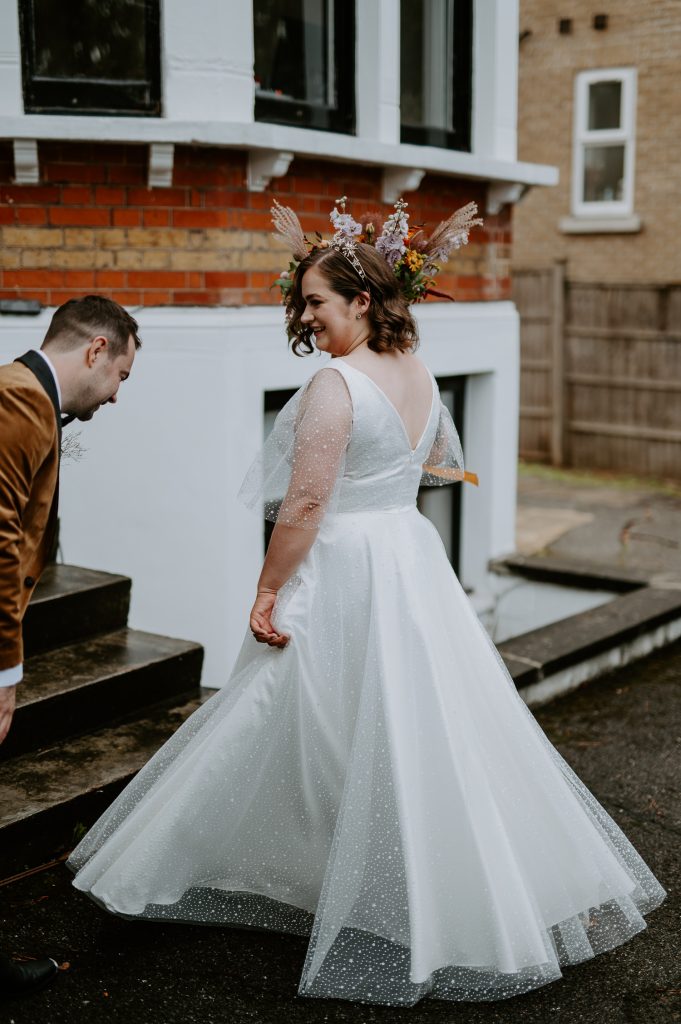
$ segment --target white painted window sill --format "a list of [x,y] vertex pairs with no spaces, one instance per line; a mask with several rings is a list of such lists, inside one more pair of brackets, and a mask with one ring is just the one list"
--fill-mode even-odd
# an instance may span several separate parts
[[640,231],[642,227],[641,219],[637,214],[627,216],[599,217],[568,217],[560,219],[559,226],[562,233],[569,234],[595,234],[618,233],[635,233]]
[[0,117],[0,139],[45,139],[74,141],[184,144],[220,146],[253,152],[261,150],[288,152],[296,156],[378,166],[384,168],[414,168],[447,176],[532,185],[555,185],[559,181],[556,167],[501,159],[491,156],[416,145],[380,142],[373,139],[260,122],[184,121],[159,118],[145,118],[29,114],[15,117]]

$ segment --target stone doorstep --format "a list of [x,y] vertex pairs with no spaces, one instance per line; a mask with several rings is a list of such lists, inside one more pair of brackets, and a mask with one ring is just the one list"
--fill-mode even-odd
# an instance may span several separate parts
[[499,652],[519,691],[533,704],[544,702],[610,670],[617,665],[646,655],[681,632],[681,588],[650,585],[649,577],[635,571],[537,556],[514,555],[490,563],[490,570],[502,573],[512,573],[540,581],[591,589],[613,590],[621,595],[608,603],[510,639],[499,644]]
[[0,750],[0,762],[88,730],[95,730],[145,712],[149,707],[176,704],[198,695],[203,651],[198,644],[125,628],[31,657],[26,661],[24,681],[18,690],[18,703],[12,730]]
[[126,627],[130,602],[131,580],[126,577],[68,565],[49,565],[37,585],[27,609],[23,626],[25,652],[28,657],[41,651],[58,648],[77,640]]
[[31,604],[35,605],[58,598],[99,589],[103,586],[125,583],[130,586],[130,579],[124,576],[67,564],[55,563],[47,566],[37,584],[31,599]]
[[518,687],[527,686],[615,647],[629,642],[662,626],[681,619],[681,591],[646,587],[621,596],[606,604],[572,616],[506,641],[499,645],[499,651],[505,661],[508,657],[512,676]]
[[502,575],[516,575],[543,582],[588,589],[608,590],[624,593],[649,585],[651,579],[642,572],[631,569],[614,567],[547,556],[526,556],[519,553],[490,561],[489,568],[492,572]]
[[681,616],[672,621],[623,643],[610,648],[594,656],[555,673],[538,682],[520,688],[519,693],[529,707],[536,707],[547,703],[601,676],[646,657],[660,648],[672,644],[681,638]]
[[54,833],[65,828],[67,841],[74,826],[81,820],[91,823],[93,813],[104,809],[119,791],[201,703],[200,697],[181,706],[155,712],[147,717],[76,738],[47,749],[16,757],[0,766],[0,862],[15,865],[23,859],[23,844],[37,840],[46,849],[54,849]]

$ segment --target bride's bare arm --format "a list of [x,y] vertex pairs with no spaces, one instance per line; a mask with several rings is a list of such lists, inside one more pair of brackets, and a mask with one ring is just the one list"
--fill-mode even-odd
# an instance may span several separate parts
[[272,627],[271,615],[277,592],[294,573],[311,549],[341,472],[345,453],[352,429],[352,405],[344,379],[338,371],[328,368],[315,375],[305,395],[296,427],[291,480],[272,535],[258,585],[258,594],[251,613],[250,626],[256,639],[274,646],[284,646],[289,638]]
[[308,553],[316,538],[318,530],[304,529],[277,524],[274,528],[258,584],[258,591],[266,590],[276,593],[295,572]]

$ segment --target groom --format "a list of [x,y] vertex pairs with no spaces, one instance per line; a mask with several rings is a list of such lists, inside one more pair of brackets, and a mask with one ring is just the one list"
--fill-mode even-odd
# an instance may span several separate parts
[[[119,385],[129,376],[140,341],[137,322],[117,303],[95,294],[66,302],[55,311],[40,351],[31,351],[0,369],[0,744],[7,737],[14,711],[16,687],[23,677],[22,619],[34,588],[50,556],[56,536],[59,466],[62,424],[73,419],[89,420],[102,405],[116,402]],[[19,965],[0,954],[0,992],[29,991],[45,983],[58,968],[50,958]]]

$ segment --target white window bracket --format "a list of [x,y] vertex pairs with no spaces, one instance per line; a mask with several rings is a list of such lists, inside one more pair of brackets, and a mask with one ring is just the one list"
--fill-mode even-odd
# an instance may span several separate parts
[[174,143],[152,143],[149,147],[148,176],[148,187],[170,187],[172,183],[174,158]]
[[491,215],[497,215],[505,205],[514,204],[520,201],[528,189],[529,185],[513,182],[499,182],[490,184],[487,189],[486,212]]
[[14,168],[15,174],[14,179],[15,184],[36,184],[40,181],[37,141],[33,139],[13,139]]
[[248,156],[247,187],[250,192],[263,192],[273,178],[284,176],[287,172],[293,157],[293,153],[275,150],[251,150]]
[[387,167],[383,169],[382,186],[382,202],[393,204],[407,192],[417,191],[426,172],[421,168],[398,167]]

